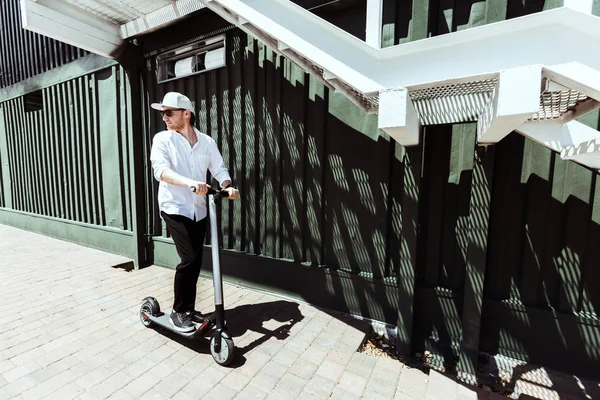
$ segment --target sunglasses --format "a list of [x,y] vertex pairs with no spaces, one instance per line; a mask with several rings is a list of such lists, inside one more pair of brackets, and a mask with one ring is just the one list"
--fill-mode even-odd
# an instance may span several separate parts
[[184,111],[184,109],[167,109],[169,110],[164,110],[160,111],[161,116],[165,116],[170,117],[173,115],[173,112],[178,111]]

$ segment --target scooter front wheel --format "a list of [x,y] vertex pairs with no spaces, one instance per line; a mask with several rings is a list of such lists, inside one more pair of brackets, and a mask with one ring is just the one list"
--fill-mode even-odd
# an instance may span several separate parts
[[210,343],[210,348],[211,354],[214,360],[220,365],[225,366],[229,364],[233,359],[235,351],[235,346],[233,341],[229,335],[225,332],[221,331],[222,332],[216,331],[211,338]]
[[157,300],[151,297],[146,297],[143,301],[142,305],[140,309],[140,319],[143,325],[147,327],[152,327],[153,323],[147,316],[154,316],[152,317],[158,316],[160,312],[160,308],[159,304]]

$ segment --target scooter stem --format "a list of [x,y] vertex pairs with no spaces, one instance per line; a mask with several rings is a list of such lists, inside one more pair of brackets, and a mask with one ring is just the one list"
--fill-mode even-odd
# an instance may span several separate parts
[[224,324],[223,291],[222,279],[221,275],[219,253],[218,229],[217,222],[217,213],[214,195],[210,194],[208,197],[211,232],[211,248],[212,254],[213,276],[215,307],[215,320],[217,329],[222,329]]

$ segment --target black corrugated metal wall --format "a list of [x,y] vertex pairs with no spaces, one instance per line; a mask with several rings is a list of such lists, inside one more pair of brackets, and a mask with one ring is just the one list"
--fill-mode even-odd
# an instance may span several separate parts
[[[513,132],[495,147],[493,181],[490,186],[489,223],[489,235],[484,241],[487,246],[481,329],[481,350],[493,353],[500,353],[558,368],[569,368],[584,373],[600,364],[600,306],[598,261],[599,255],[594,244],[598,241],[600,201],[596,187],[597,174],[573,163],[562,161],[555,153]],[[474,278],[465,272],[468,262],[468,231],[474,229],[469,220],[471,199],[478,194],[473,183],[472,144],[474,140],[474,127],[464,126],[426,128],[423,146],[424,167],[421,185],[421,210],[415,310],[415,343],[417,351],[428,348],[443,356],[447,365],[457,358],[463,336],[461,317],[463,311],[465,287]],[[563,1],[550,0],[497,2],[493,1],[422,0],[409,4],[385,0],[383,37],[384,45],[396,44],[512,18],[561,6]],[[598,112],[586,115],[582,121],[598,129]]]
[[[262,44],[237,31],[230,31],[227,36],[229,67],[160,85],[149,84],[150,99],[158,102],[167,91],[175,90],[186,93],[195,100],[199,111],[198,128],[216,139],[226,159],[230,160],[231,171],[245,196],[240,202],[224,203],[224,223],[233,231],[225,235],[225,247],[281,259],[333,267],[381,279],[395,276],[394,268],[373,269],[374,265],[384,265],[387,256],[385,248],[388,232],[388,203],[380,195],[381,190],[389,190],[389,177],[395,145],[383,138],[377,138],[375,148],[371,148],[373,139],[353,129],[329,112],[329,94],[322,84]],[[150,116],[150,134],[165,129],[158,112]],[[336,104],[346,112],[351,103],[337,93],[331,103]],[[358,123],[366,125],[360,129],[373,131],[377,121],[372,117]],[[361,164],[367,149],[369,157],[380,161],[368,166]],[[155,82],[154,67],[147,77],[149,82]],[[148,201],[155,209],[155,198]],[[345,141],[338,139],[346,131]],[[385,181],[385,188],[375,183]],[[159,234],[157,224],[151,224]],[[365,252],[368,247],[378,250]],[[155,222],[160,221],[154,211]]]
[[[599,256],[593,246],[598,235],[596,173],[560,159],[550,151],[514,133],[476,158],[474,124],[425,127],[421,146],[407,151],[377,131],[374,118],[361,112],[340,95],[331,93],[315,78],[304,73],[266,47],[236,30],[227,33],[228,68],[157,86],[152,63],[146,78],[152,102],[171,89],[187,93],[199,103],[199,128],[216,138],[244,195],[239,203],[223,204],[224,246],[235,251],[291,262],[278,265],[279,282],[299,264],[350,273],[348,283],[332,291],[343,291],[346,310],[408,327],[413,352],[429,348],[451,369],[457,361],[465,339],[485,351],[505,354],[563,369],[576,353],[579,361],[566,367],[584,372],[600,363],[598,351],[599,321],[598,271],[592,268]],[[411,30],[403,30],[400,20],[407,14],[398,2],[385,1],[384,39],[398,43],[466,28],[559,6],[559,1],[507,2],[503,8],[495,2],[417,1],[409,10]],[[482,305],[481,330],[462,331],[470,313]],[[374,304],[369,289],[356,284],[360,281],[382,283],[386,293]],[[163,126],[158,114],[150,115],[150,137]],[[163,235],[156,210],[150,223],[155,235]],[[541,328],[549,332],[545,341],[539,341],[533,333]],[[545,354],[548,348],[557,348],[557,358]],[[587,116],[587,123],[598,124],[596,114]],[[407,304],[413,301],[414,290],[414,319]],[[149,198],[148,205],[155,207],[155,198]]]
[[[246,254],[260,255],[266,262],[260,270],[248,270],[258,285],[268,285],[270,279],[282,289],[278,282],[287,278],[308,300],[318,302],[321,295],[346,310],[388,320],[395,320],[396,276],[400,257],[390,243],[400,243],[399,230],[399,206],[384,194],[392,190],[391,179],[402,179],[399,172],[391,173],[395,165],[402,165],[402,149],[387,138],[377,136],[376,116],[367,117],[342,95],[332,94],[318,81],[255,40],[236,30],[227,32],[228,67],[163,84],[156,84],[154,57],[150,56],[147,75],[148,103],[160,100],[166,91],[176,90],[186,93],[197,102],[199,128],[216,139],[244,196],[237,202],[223,204],[224,247]],[[389,287],[391,291],[371,291],[365,295],[361,289],[349,290],[332,281],[330,289],[310,288],[311,271],[301,266],[312,266],[321,271],[336,271],[357,278],[340,279],[349,285],[372,282]],[[148,170],[150,230],[153,235],[165,236],[156,207],[156,183]],[[150,111],[147,152],[153,135],[164,128],[159,113]],[[207,26],[207,21],[190,21],[190,26]],[[149,46],[158,45],[151,37],[142,42]],[[155,252],[156,259],[169,264],[160,254]],[[190,31],[184,25],[179,32],[187,32],[189,39]],[[378,161],[365,164],[365,158]],[[242,262],[248,266],[254,258]]]
[[600,271],[597,266],[600,255],[597,244],[600,239],[600,191],[597,186],[598,174],[574,163],[561,160],[557,154],[513,133],[497,145],[496,170],[503,172],[496,174],[491,216],[487,273],[485,283],[484,318],[482,326],[482,348],[490,352],[500,351],[514,356],[527,357],[533,361],[550,358],[545,364],[560,369],[566,360],[577,360],[578,370],[597,369],[600,358]]

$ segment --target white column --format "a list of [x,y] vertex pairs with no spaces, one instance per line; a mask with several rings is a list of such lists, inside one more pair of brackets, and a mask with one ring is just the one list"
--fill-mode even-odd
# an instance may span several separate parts
[[521,125],[530,117],[539,111],[542,70],[541,65],[528,66],[501,71],[498,77],[498,85],[488,105],[479,117],[477,122],[478,142],[485,144],[495,144]]
[[367,0],[367,9],[366,32],[366,43],[373,47],[377,49],[381,48],[381,44],[383,8],[383,0]]
[[383,130],[401,145],[405,147],[419,145],[419,140],[421,125],[417,110],[411,100],[407,89],[403,87],[386,89],[379,92],[379,110],[378,127]]

